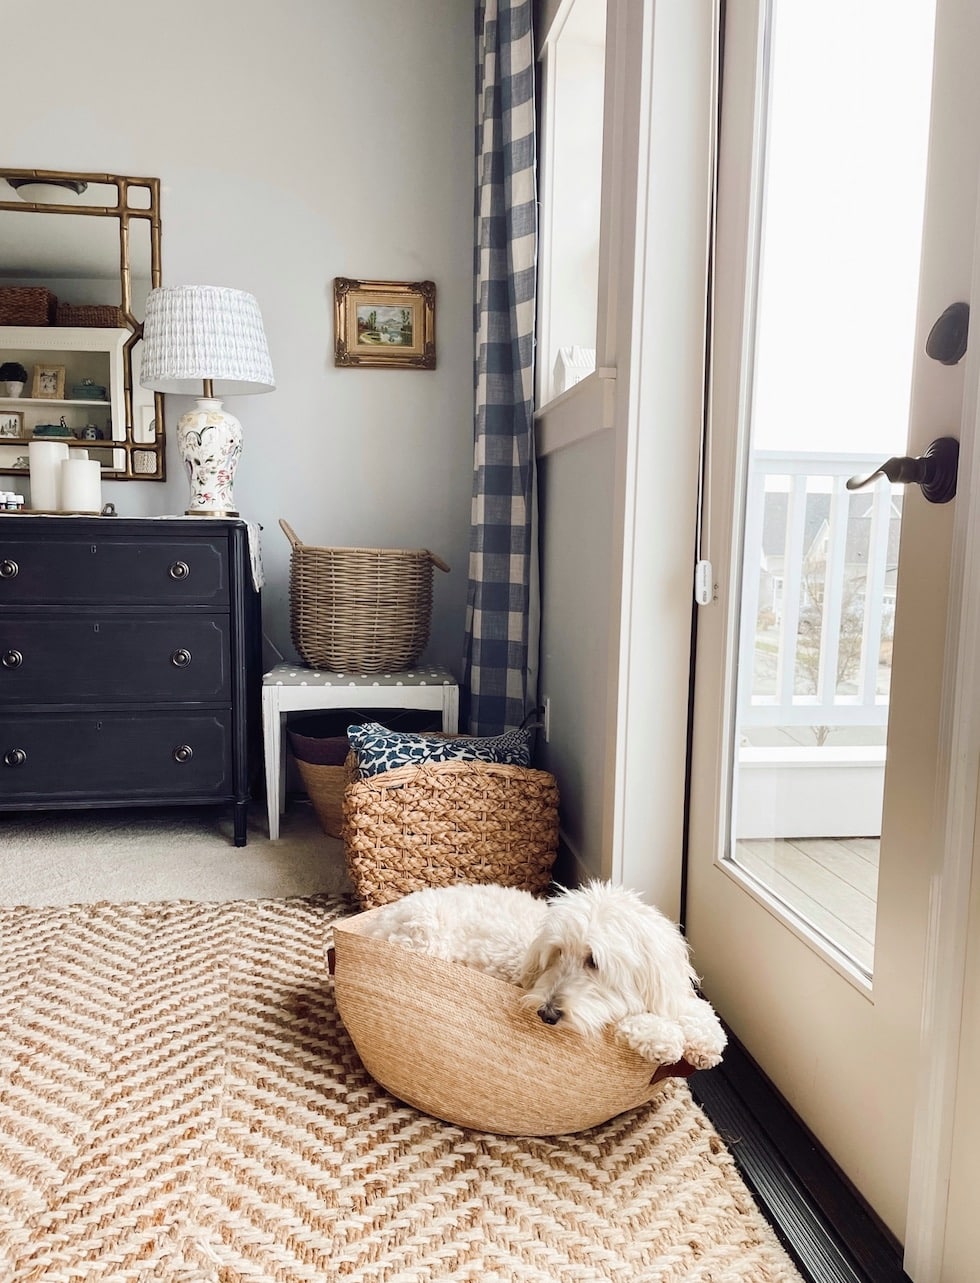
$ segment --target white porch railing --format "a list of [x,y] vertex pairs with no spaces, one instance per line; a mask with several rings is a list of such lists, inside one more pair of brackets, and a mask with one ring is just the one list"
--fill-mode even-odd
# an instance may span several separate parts
[[739,665],[737,797],[734,835],[741,838],[872,835],[880,831],[890,668],[890,633],[902,488],[881,481],[864,492],[847,492],[845,482],[850,476],[870,473],[882,460],[865,456],[772,451],[754,453],[750,462],[746,496]]
[[[888,718],[887,663],[882,661],[882,644],[889,637],[894,565],[889,564],[889,547],[895,552],[898,516],[896,493],[902,490],[883,481],[863,492],[847,492],[845,480],[881,465],[880,457],[768,451],[752,455],[747,485],[739,669],[740,674],[739,723],[743,731],[753,727],[884,726]],[[760,583],[778,561],[782,584],[781,609],[760,627]],[[781,547],[764,547],[767,496],[785,494],[785,532]],[[768,645],[776,672],[768,683],[759,679],[757,653]],[[807,509],[813,495],[823,495],[826,515],[815,538],[813,513]],[[855,629],[860,629],[860,651],[841,663],[842,634],[856,647]],[[801,690],[801,651],[805,649],[813,690]],[[858,539],[854,529],[856,511],[867,512],[867,539]],[[820,600],[813,600],[813,587],[819,587]]]

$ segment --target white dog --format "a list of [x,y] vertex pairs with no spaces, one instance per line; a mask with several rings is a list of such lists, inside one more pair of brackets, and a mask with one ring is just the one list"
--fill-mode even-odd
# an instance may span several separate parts
[[727,1039],[713,1008],[695,992],[696,976],[690,964],[687,944],[677,927],[657,909],[645,904],[636,892],[594,880],[577,890],[564,890],[547,902],[515,888],[463,884],[417,891],[374,912],[363,932],[443,959],[470,965],[526,990],[525,1003],[547,1024],[564,1023],[586,1035],[594,1035],[610,1025],[622,1041],[649,1060],[665,1065],[685,1060],[697,1069],[718,1064]]

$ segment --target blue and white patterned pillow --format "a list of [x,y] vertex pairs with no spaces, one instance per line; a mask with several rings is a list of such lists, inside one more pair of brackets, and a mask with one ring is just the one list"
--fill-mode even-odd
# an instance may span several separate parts
[[361,777],[372,776],[404,765],[455,760],[466,760],[499,763],[528,767],[531,759],[531,731],[527,729],[509,731],[499,736],[480,738],[445,738],[433,735],[392,731],[377,722],[348,726],[348,738],[355,755]]

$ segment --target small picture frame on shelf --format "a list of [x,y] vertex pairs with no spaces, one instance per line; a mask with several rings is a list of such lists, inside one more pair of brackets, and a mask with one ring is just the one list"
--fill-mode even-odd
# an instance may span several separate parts
[[64,399],[65,367],[56,365],[38,364],[34,366],[32,390],[31,394],[32,398]]
[[382,367],[436,369],[435,329],[435,284],[431,281],[409,282],[361,280],[339,277],[334,281],[335,303],[335,365],[343,367]]
[[0,411],[0,438],[22,438],[24,429],[24,416],[22,412],[16,411]]

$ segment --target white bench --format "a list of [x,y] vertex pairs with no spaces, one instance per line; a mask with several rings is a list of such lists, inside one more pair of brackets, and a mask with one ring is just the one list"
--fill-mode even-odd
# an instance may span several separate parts
[[294,711],[367,710],[386,708],[440,711],[443,732],[456,733],[458,729],[459,688],[456,680],[447,669],[436,666],[420,666],[407,671],[378,674],[340,673],[282,662],[263,676],[262,703],[266,791],[270,839],[278,839],[285,794],[285,757],[282,740],[283,717]]

